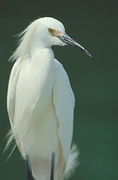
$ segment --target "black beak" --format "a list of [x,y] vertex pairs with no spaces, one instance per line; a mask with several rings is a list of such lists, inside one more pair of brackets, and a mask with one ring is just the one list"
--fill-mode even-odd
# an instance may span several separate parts
[[66,44],[76,48],[78,49],[85,54],[91,57],[92,57],[90,53],[83,47],[71,38],[65,33],[62,34],[57,36],[60,40]]

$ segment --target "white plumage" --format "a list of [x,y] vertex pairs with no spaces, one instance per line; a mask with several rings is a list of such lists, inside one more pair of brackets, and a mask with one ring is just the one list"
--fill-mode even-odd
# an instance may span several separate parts
[[12,69],[9,81],[8,90],[7,102],[7,106],[11,127],[11,134],[8,141],[7,146],[8,146],[14,138],[21,153],[25,160],[27,154],[30,158],[30,159],[33,176],[36,180],[49,180],[50,178],[51,161],[52,153],[55,152],[55,161],[54,180],[62,180],[65,173],[69,172],[76,165],[76,161],[78,154],[76,148],[70,153],[71,144],[72,140],[73,128],[73,117],[75,100],[70,84],[68,77],[63,67],[54,57],[53,52],[51,48],[52,45],[58,45],[62,46],[69,44],[78,48],[85,53],[89,55],[88,51],[78,44],[68,36],[66,35],[64,25],[63,27],[62,23],[52,18],[40,18],[29,25],[27,29],[21,34],[22,36],[19,46],[11,58],[16,61]]

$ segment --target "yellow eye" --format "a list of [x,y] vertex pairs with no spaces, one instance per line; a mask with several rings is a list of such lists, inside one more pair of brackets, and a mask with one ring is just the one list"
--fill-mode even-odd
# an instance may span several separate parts
[[49,28],[48,27],[48,31],[52,36],[54,32],[54,30],[50,28]]

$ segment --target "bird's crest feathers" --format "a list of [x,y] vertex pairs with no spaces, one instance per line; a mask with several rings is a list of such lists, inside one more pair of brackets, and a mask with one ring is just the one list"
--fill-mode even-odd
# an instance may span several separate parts
[[27,55],[29,54],[30,48],[30,43],[33,37],[34,33],[38,26],[39,19],[38,19],[32,23],[22,32],[17,35],[17,37],[19,40],[18,44],[19,44],[18,48],[16,50],[10,58],[9,60],[12,61],[16,60],[21,57],[22,57],[22,59]]

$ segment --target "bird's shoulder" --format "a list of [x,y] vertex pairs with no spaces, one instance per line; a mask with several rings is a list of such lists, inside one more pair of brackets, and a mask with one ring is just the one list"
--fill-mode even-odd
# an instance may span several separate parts
[[63,68],[64,69],[62,64],[56,59],[54,59],[54,63],[56,70],[60,70],[60,67],[62,69]]
[[60,91],[60,89],[61,87],[61,91],[64,95],[66,92],[66,96],[67,94],[69,99],[70,96],[70,98],[73,103],[73,107],[75,103],[75,99],[73,91],[71,87],[70,81],[68,75],[65,70],[63,66],[59,61],[55,59],[54,61],[55,63],[55,71],[56,79],[54,84],[55,90],[56,91]]
[[59,75],[61,79],[61,77],[68,79],[66,80],[69,81],[69,78],[66,71],[61,63],[56,59],[54,59],[55,72],[58,77]]

